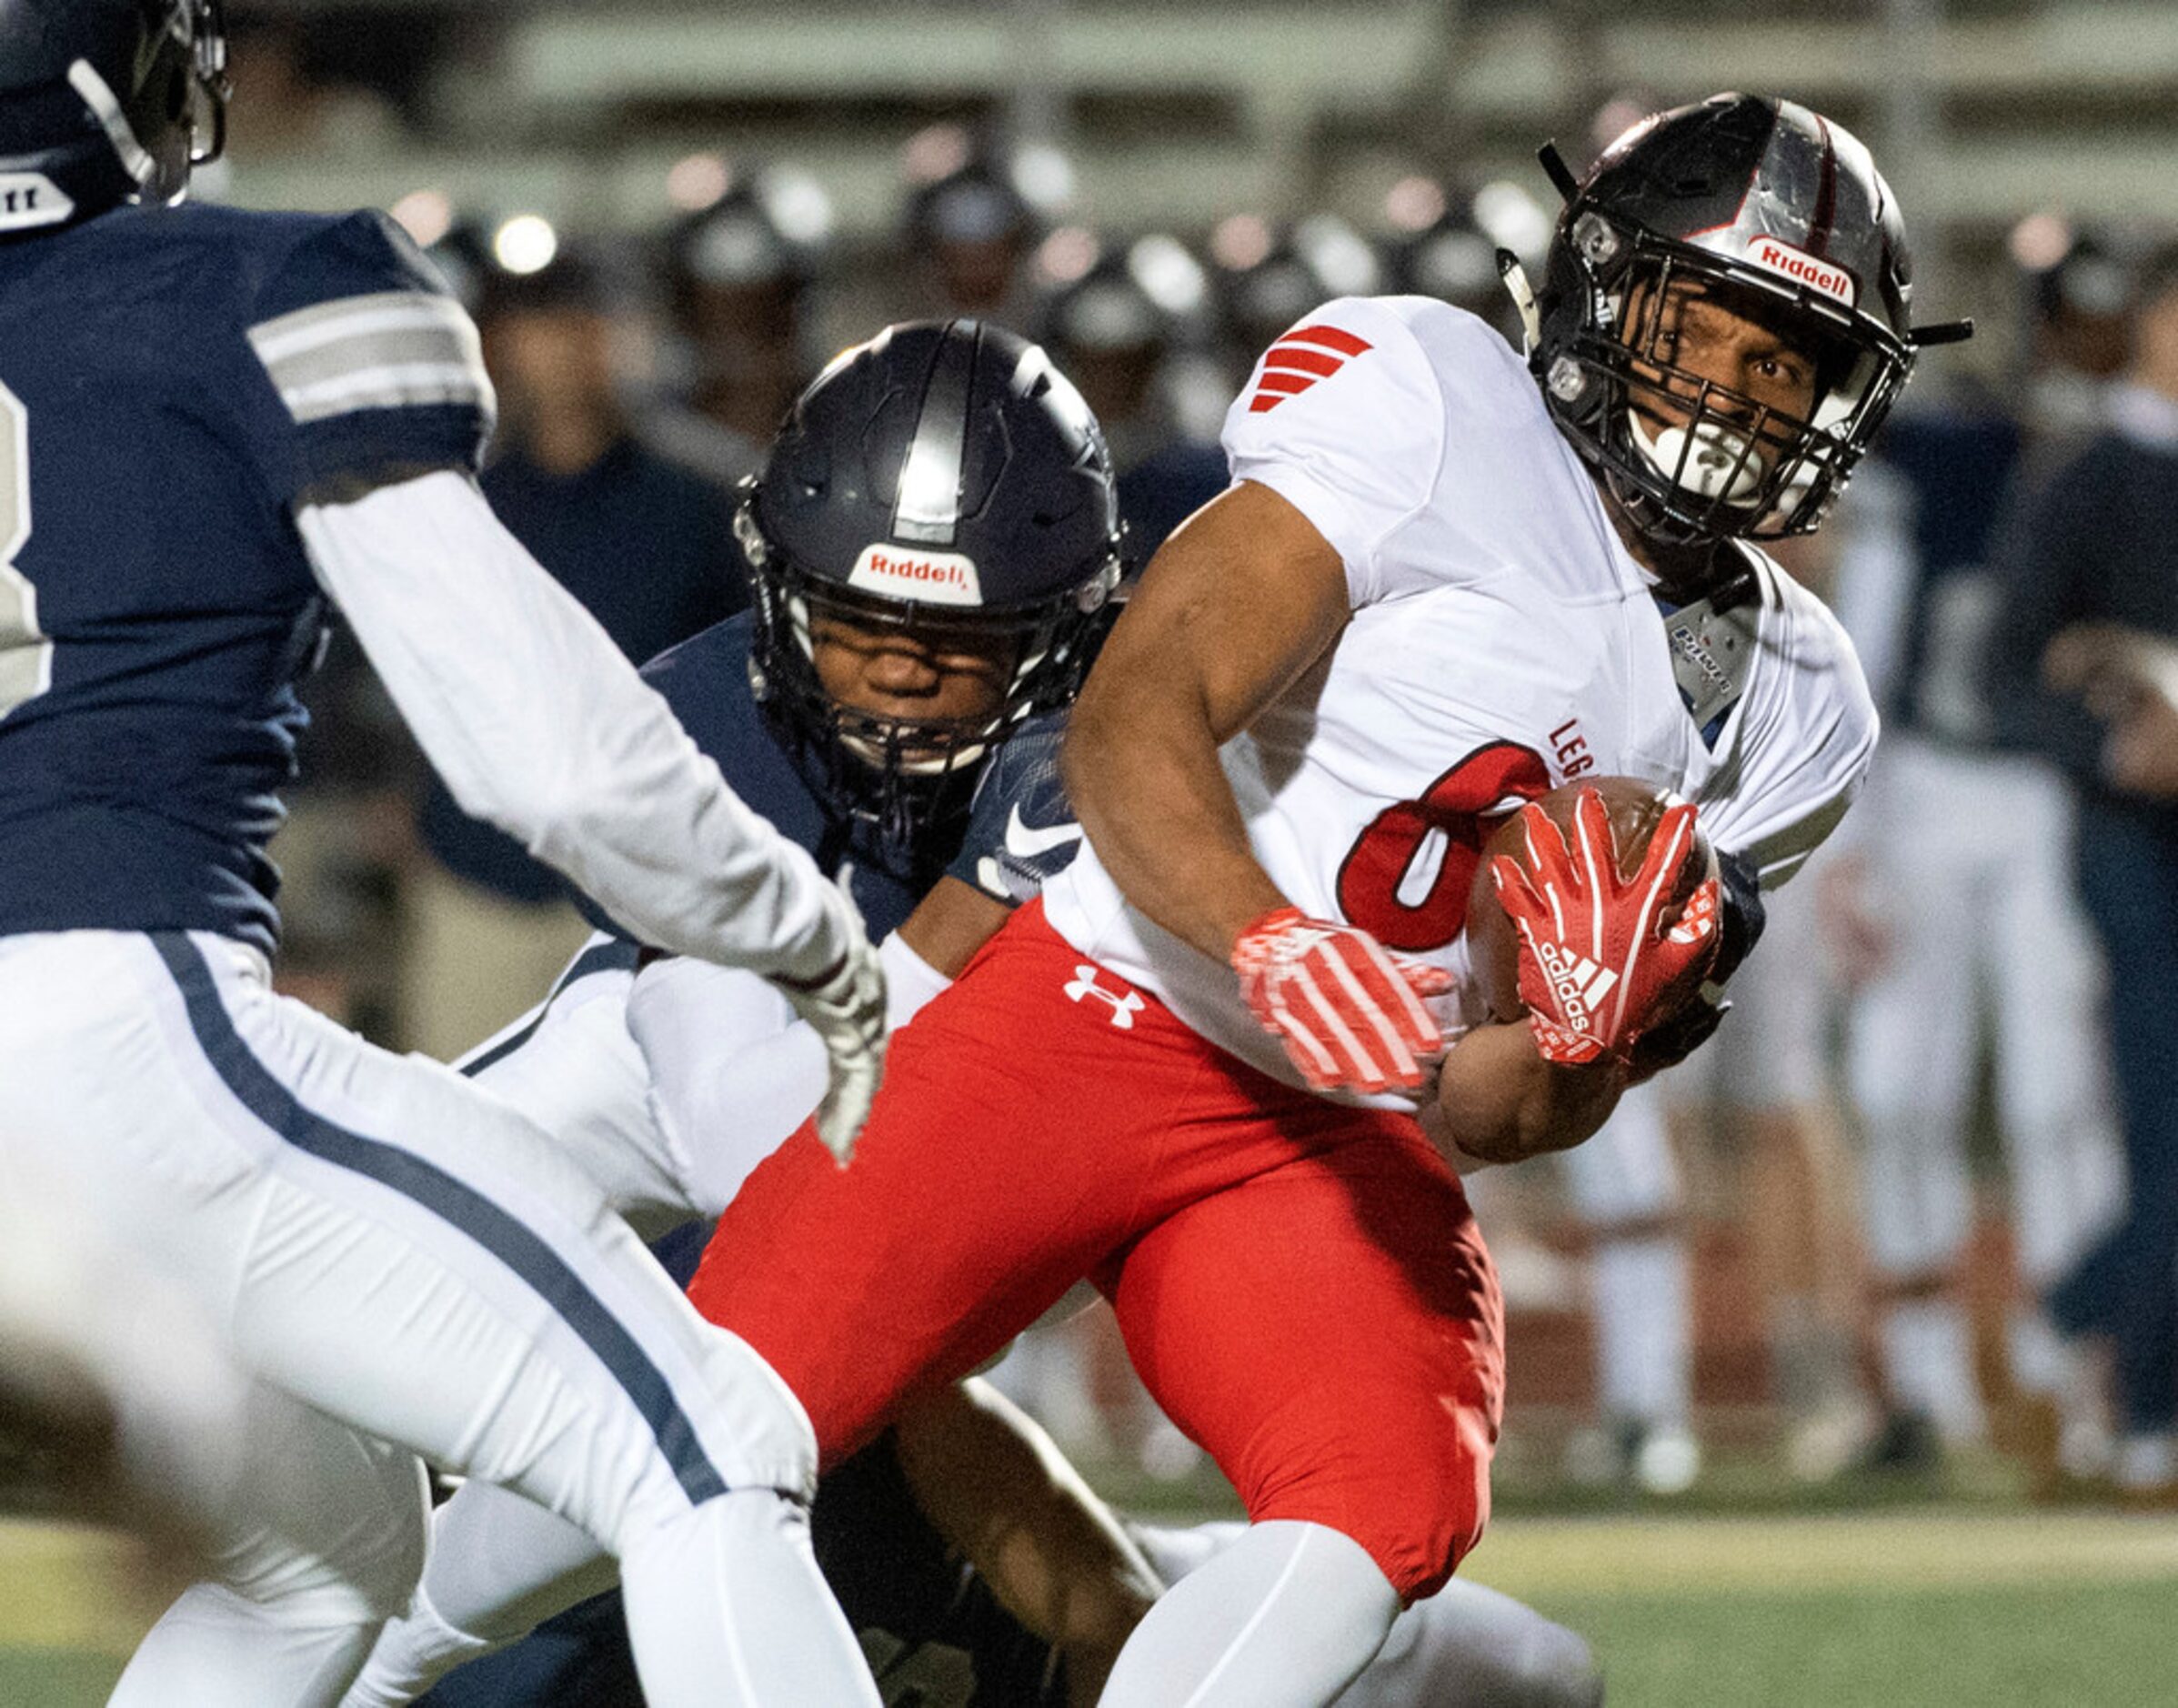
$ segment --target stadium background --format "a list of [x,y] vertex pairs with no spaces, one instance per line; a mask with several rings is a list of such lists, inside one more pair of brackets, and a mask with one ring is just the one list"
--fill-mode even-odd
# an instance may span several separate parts
[[[1186,361],[1175,411],[1214,412],[1251,350],[1217,313],[1219,276],[1328,214],[1360,244],[1330,243],[1328,266],[1379,266],[1451,196],[1504,183],[1551,199],[1532,149],[1553,135],[1577,160],[1638,111],[1732,86],[1792,95],[1851,126],[1871,144],[1910,215],[1923,316],[1974,314],[1983,333],[1936,383],[2019,384],[2031,346],[2022,267],[2052,260],[2074,223],[2141,242],[2178,228],[2178,7],[2119,0],[1777,0],[1759,8],[1711,0],[986,0],[985,5],[505,0],[443,4],[236,0],[234,138],[212,193],[252,206],[395,208],[426,240],[461,219],[517,275],[553,243],[584,246],[610,277],[616,374],[631,397],[671,391],[677,369],[651,246],[674,222],[720,200],[761,164],[819,194],[799,204],[822,257],[808,308],[820,356],[923,306],[902,219],[911,191],[1003,142],[1005,168],[1038,220],[1023,311],[1144,235],[1173,238],[1200,263],[1199,299],[1177,268]],[[1589,1635],[1621,1703],[2126,1703],[2170,1701],[2177,1658],[2178,1525],[2166,1518],[2034,1504],[2028,1474],[1994,1452],[1808,1483],[1788,1474],[1729,1130],[1686,1155],[1695,1244],[1695,1401],[1708,1462],[1694,1488],[1671,1497],[1566,1475],[1567,1452],[1595,1403],[1582,1273],[1586,1249],[1547,1179],[1504,1192],[1514,1381],[1495,1529],[1470,1570]],[[401,1043],[404,879],[412,861],[402,764],[366,762],[304,809],[285,849],[299,889],[289,976],[296,990]],[[145,1617],[121,1552],[85,1533],[19,1522],[0,1528],[0,1703],[95,1702]],[[1094,1331],[1081,1351],[1112,1424],[1091,1475],[1114,1498],[1168,1510],[1218,1509],[1215,1479],[1153,1450]],[[1982,1217],[1967,1291],[1992,1341],[2012,1275],[2003,1221]],[[349,738],[391,741],[362,711]]]

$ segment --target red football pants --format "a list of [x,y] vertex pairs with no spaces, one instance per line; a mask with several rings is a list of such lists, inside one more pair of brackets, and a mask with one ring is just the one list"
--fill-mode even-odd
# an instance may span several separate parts
[[1135,1368],[1169,1417],[1217,1461],[1254,1518],[1327,1524],[1360,1542],[1408,1598],[1433,1592],[1481,1533],[1502,1400],[1502,1310],[1493,1269],[1457,1179],[1408,1116],[1340,1105],[1277,1082],[1203,1040],[1162,1007],[1080,956],[1029,906],[895,1039],[874,1114],[844,1172],[807,1127],[757,1170],[724,1215],[689,1291],[703,1314],[748,1339],[808,1407],[828,1462],[880,1432],[906,1396],[957,1380],[997,1352],[1088,1274],[1111,1300]]

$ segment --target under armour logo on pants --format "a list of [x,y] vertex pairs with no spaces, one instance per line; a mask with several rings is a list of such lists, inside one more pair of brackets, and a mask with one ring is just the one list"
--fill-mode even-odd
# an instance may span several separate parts
[[1099,969],[1089,964],[1078,964],[1075,970],[1077,977],[1064,986],[1065,993],[1078,1004],[1089,996],[1095,996],[1111,1006],[1110,1023],[1119,1030],[1132,1030],[1134,1014],[1147,1007],[1144,999],[1133,991],[1117,992],[1105,990],[1097,983]]

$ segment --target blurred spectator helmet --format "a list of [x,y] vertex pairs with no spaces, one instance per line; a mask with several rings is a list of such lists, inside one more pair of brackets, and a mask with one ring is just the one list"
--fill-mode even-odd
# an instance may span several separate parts
[[0,236],[74,223],[127,201],[165,205],[186,194],[192,168],[217,158],[225,141],[226,40],[220,0],[0,0]]
[[1227,324],[1250,358],[1310,311],[1338,296],[1371,295],[1381,287],[1383,268],[1374,250],[1346,221],[1332,214],[1314,214],[1280,229],[1256,216],[1242,214],[1221,222],[1211,236],[1216,294]]
[[1207,295],[1201,268],[1176,240],[1155,234],[1129,246],[1099,250],[1092,264],[1077,276],[1059,283],[1045,299],[1039,317],[1043,341],[1066,359],[1079,354],[1102,355],[1165,349],[1184,337]]
[[910,139],[903,152],[903,166],[909,186],[905,219],[909,245],[916,249],[1002,243],[1025,247],[1034,243],[1072,192],[1072,169],[1063,156],[1048,145],[1010,146],[989,138],[978,139],[958,125],[932,126]]
[[1388,286],[1392,292],[1435,296],[1501,325],[1508,322],[1512,304],[1501,276],[1498,252],[1508,251],[1524,263],[1538,264],[1544,258],[1551,229],[1551,216],[1527,191],[1504,180],[1489,183],[1471,194],[1418,177],[1400,181],[1387,196],[1386,212],[1394,230],[1387,256]]
[[2136,281],[2132,253],[2111,233],[2081,227],[2059,214],[2042,210],[2022,218],[2011,232],[2007,247],[2017,266],[2025,333],[2024,354],[2041,383],[2066,374],[2097,381],[2112,378],[2123,366],[2129,351]]
[[814,282],[826,256],[833,225],[832,205],[820,186],[808,175],[779,167],[762,166],[731,174],[723,196],[679,219],[667,236],[667,279],[676,296],[701,289],[743,289],[771,286],[798,291]]

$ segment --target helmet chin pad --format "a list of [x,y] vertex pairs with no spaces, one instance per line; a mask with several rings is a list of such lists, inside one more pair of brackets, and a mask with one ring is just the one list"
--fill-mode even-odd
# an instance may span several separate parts
[[1770,467],[1766,454],[1743,435],[1720,422],[1703,419],[1689,427],[1667,427],[1651,436],[1635,410],[1627,409],[1626,421],[1631,439],[1645,460],[1674,486],[1698,498],[1745,507],[1760,500]]

